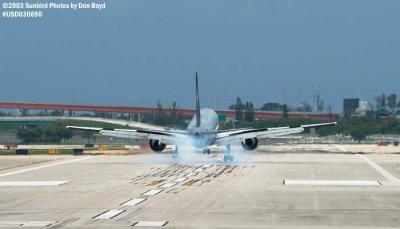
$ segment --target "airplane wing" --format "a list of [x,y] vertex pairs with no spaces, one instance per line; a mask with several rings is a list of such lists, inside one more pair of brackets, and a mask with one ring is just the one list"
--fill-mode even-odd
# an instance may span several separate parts
[[90,131],[94,131],[102,135],[106,136],[122,138],[126,138],[138,140],[147,140],[151,139],[158,140],[163,143],[168,144],[175,144],[179,142],[183,142],[187,139],[187,135],[182,131],[166,130],[156,130],[140,129],[142,130],[134,129],[124,129],[102,128],[93,127],[71,126],[67,126],[68,129],[79,130]]
[[5,116],[7,117],[0,117],[0,121],[48,121],[69,120],[88,121],[99,122],[125,126],[137,129],[160,130],[164,130],[167,128],[166,127],[150,124],[132,121],[116,119],[99,118],[93,117],[82,117],[76,116],[78,117],[64,116],[29,116],[9,117]]
[[337,124],[336,122],[332,122],[328,123],[310,124],[291,127],[290,126],[284,127],[265,128],[261,129],[249,129],[233,130],[220,132],[216,134],[215,143],[217,145],[225,145],[236,144],[241,142],[245,139],[252,138],[256,138],[260,139],[267,138],[275,138],[293,134],[301,133],[308,128],[314,128],[328,126],[333,126]]

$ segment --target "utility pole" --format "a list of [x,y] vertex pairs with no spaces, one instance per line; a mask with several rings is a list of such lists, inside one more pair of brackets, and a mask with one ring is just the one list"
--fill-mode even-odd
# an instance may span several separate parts
[[313,97],[315,108],[315,112],[319,112],[319,109],[321,97],[321,90],[320,86],[314,87],[314,85],[312,89],[313,93]]
[[216,96],[215,99],[215,105],[214,110],[217,110],[218,106],[218,96]]
[[283,89],[280,96],[279,96],[281,100],[281,103],[282,105],[285,104],[287,105],[287,93],[286,89]]

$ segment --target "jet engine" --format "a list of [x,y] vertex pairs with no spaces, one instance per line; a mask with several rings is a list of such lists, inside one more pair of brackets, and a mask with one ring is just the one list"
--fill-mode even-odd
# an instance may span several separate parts
[[151,139],[149,142],[149,145],[152,150],[156,152],[160,152],[164,150],[166,148],[166,144],[162,143],[158,140]]
[[250,151],[256,149],[258,145],[258,139],[256,138],[246,138],[248,139],[244,139],[241,143],[244,149]]

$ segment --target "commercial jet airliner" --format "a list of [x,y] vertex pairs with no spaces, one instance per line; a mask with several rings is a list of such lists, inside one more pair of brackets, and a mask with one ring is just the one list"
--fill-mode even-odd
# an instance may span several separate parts
[[198,77],[196,72],[196,113],[193,117],[186,130],[170,130],[166,128],[162,130],[146,129],[116,129],[89,127],[71,126],[66,128],[80,130],[95,131],[102,135],[107,136],[134,139],[148,140],[150,148],[156,152],[160,152],[164,150],[167,144],[175,145],[175,153],[179,152],[179,146],[189,144],[199,149],[202,149],[204,153],[210,153],[209,146],[211,145],[226,146],[227,150],[224,156],[224,162],[234,161],[231,152],[231,145],[236,144],[241,144],[244,149],[249,151],[257,149],[258,143],[258,139],[269,138],[274,138],[303,132],[306,128],[312,128],[336,125],[336,122],[314,124],[295,126],[291,126],[257,129],[249,128],[225,130],[218,130],[219,126],[219,119],[217,113],[213,110],[209,108],[200,108],[199,88],[198,83]]

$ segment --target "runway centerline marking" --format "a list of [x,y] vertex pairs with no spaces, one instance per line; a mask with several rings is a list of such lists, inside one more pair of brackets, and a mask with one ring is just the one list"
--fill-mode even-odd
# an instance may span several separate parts
[[35,186],[56,186],[70,182],[71,181],[0,181],[0,187],[15,187]]
[[399,187],[400,187],[400,179],[399,179],[395,177],[387,171],[370,159],[365,155],[357,154],[358,157],[362,158],[373,168],[384,177],[395,185]]
[[56,166],[70,163],[78,161],[87,160],[85,159],[93,158],[91,157],[83,157],[85,158],[81,158],[64,161],[52,164],[45,165],[31,168],[19,170],[18,171],[10,172],[2,174],[0,174],[0,177],[4,177],[27,172],[41,169],[46,168],[52,167]]

